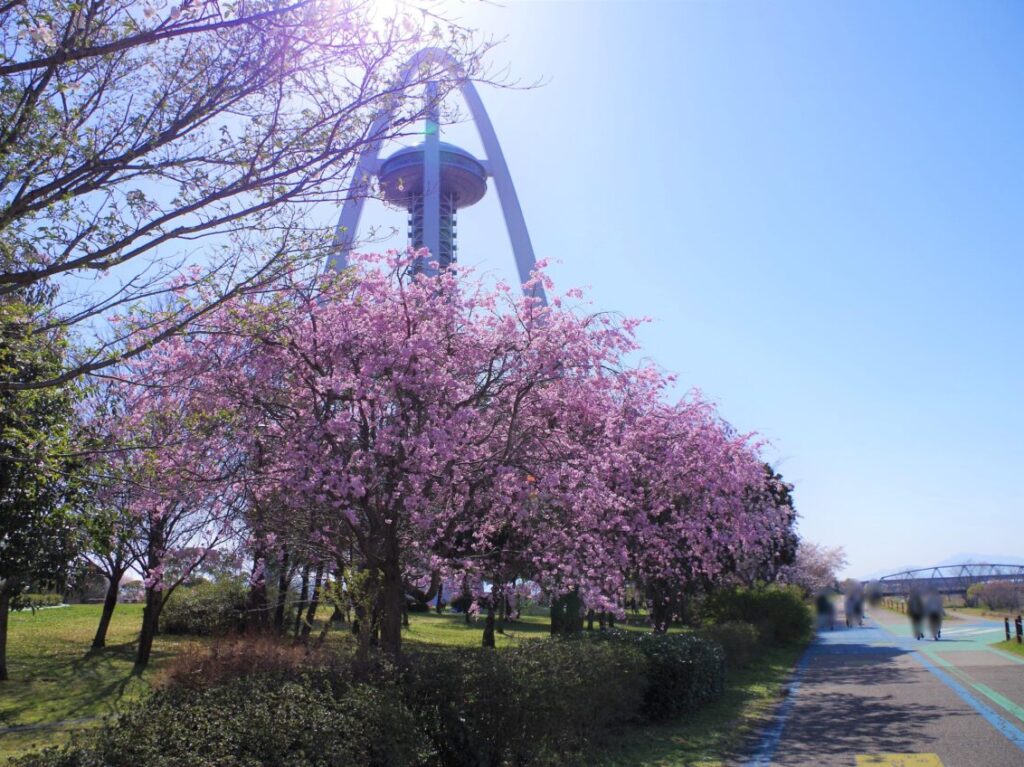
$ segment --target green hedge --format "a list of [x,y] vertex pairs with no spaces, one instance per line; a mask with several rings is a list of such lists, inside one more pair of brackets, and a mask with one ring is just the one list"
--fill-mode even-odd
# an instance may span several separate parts
[[639,650],[646,659],[646,685],[642,713],[650,720],[661,721],[695,710],[720,695],[725,685],[725,653],[720,645],[696,634],[655,634],[612,630],[598,633],[598,637]]
[[736,621],[747,622],[757,627],[763,640],[768,642],[785,644],[806,641],[811,635],[813,628],[813,619],[798,587],[773,585],[750,588],[738,587],[716,591],[709,596],[704,605],[705,620],[713,625]]
[[213,582],[205,582],[189,587],[180,587],[174,591],[162,611],[159,624],[160,631],[168,634],[221,635],[237,631],[244,627],[247,603],[247,590],[243,579],[226,579]]
[[[14,764],[24,767],[485,767],[559,765],[617,725],[641,719],[663,719],[701,706],[723,690],[725,656],[720,646],[695,635],[656,635],[609,631],[593,637],[528,641],[511,649],[427,648],[410,652],[401,671],[379,666],[370,681],[354,682],[350,665],[310,658],[304,672],[295,664],[279,663],[256,675],[235,664],[235,675],[215,674],[222,681],[209,687],[187,683],[188,673],[169,679],[175,686],[159,691],[106,726],[80,736],[79,744],[22,758]],[[194,662],[207,667],[218,658],[214,652]]]
[[760,633],[756,626],[742,621],[728,621],[724,623],[703,627],[699,633],[707,639],[718,644],[723,648],[728,666],[732,668],[741,668],[747,665],[759,654],[761,647]]
[[429,758],[429,749],[399,691],[391,685],[353,685],[340,694],[310,681],[303,683],[249,677],[207,690],[168,690],[155,693],[143,705],[132,708],[113,723],[84,738],[87,745],[47,751],[16,761],[22,767],[256,767],[262,765],[288,767],[384,767],[422,764]]
[[610,727],[638,716],[645,691],[646,667],[644,656],[629,647],[572,639],[523,642],[521,646],[503,651],[430,649],[417,652],[405,676],[407,700],[433,744],[439,764],[451,767],[506,764],[562,764],[565,755],[581,749]]

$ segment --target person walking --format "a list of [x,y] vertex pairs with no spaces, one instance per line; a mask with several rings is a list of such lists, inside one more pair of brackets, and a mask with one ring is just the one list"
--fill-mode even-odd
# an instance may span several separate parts
[[924,637],[923,628],[923,623],[925,612],[923,597],[919,591],[913,590],[908,597],[907,606],[907,614],[911,621],[914,637],[919,640]]

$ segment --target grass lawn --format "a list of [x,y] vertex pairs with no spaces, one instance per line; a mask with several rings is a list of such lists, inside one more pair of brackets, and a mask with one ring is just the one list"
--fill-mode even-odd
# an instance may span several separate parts
[[[94,652],[89,650],[99,617],[100,605],[78,605],[13,614],[10,619],[8,651],[9,681],[0,683],[0,762],[31,750],[65,742],[74,731],[100,724],[103,717],[121,711],[146,695],[164,665],[187,644],[197,642],[196,638],[157,636],[151,665],[141,677],[133,675],[134,650],[142,616],[142,605],[118,605],[108,635],[108,648]],[[605,761],[587,760],[592,765],[715,765],[769,710],[799,651],[795,649],[772,650],[751,667],[732,675],[724,699],[682,724],[628,730]],[[403,637],[407,643],[480,646],[483,621],[466,622],[461,614],[413,613]],[[495,635],[498,648],[549,635],[548,615],[526,615],[506,626],[505,633]],[[621,629],[647,632],[643,625],[616,624]],[[344,627],[333,634],[335,640],[342,639]]]
[[[403,630],[403,641],[437,645],[479,646],[482,640],[483,621],[479,620],[466,624],[464,614],[411,613],[409,628]],[[517,621],[507,623],[504,634],[495,634],[497,648],[513,646],[522,640],[549,637],[549,617],[545,614],[522,615]],[[646,632],[650,630],[647,626],[618,622],[615,628],[624,630]],[[681,629],[671,628],[669,633],[678,633]]]
[[993,647],[1000,650],[1024,657],[1024,644],[1018,644],[1015,638],[1009,641],[1004,641],[994,644]]
[[[966,617],[981,617],[1000,621],[1013,611],[991,611],[986,608],[957,606],[955,607],[946,607],[946,613],[947,617],[960,615]],[[1011,619],[1011,629],[1012,627],[1012,617]]]
[[584,763],[592,767],[721,767],[731,764],[756,728],[764,725],[770,717],[784,685],[805,646],[788,646],[769,649],[748,667],[731,673],[728,679],[725,693],[720,700],[682,722],[631,728],[622,733],[611,745],[597,754],[589,754]]
[[97,723],[103,716],[114,713],[146,693],[150,687],[149,680],[187,639],[159,636],[154,646],[152,665],[141,678],[132,674],[135,641],[141,625],[142,605],[120,605],[115,612],[108,634],[106,649],[89,652],[100,614],[100,605],[74,605],[66,607],[11,613],[8,640],[8,681],[0,683],[0,730],[27,725],[34,728],[0,734],[0,759],[38,747],[63,742],[72,730]]
[[[0,761],[32,749],[64,742],[72,731],[98,724],[104,716],[118,712],[147,693],[162,667],[187,643],[197,641],[186,637],[157,636],[151,665],[140,678],[132,674],[136,639],[141,625],[142,605],[118,605],[108,633],[107,648],[96,652],[89,651],[101,610],[100,605],[82,605],[13,613],[10,618],[8,645],[9,681],[0,683]],[[482,635],[482,621],[466,624],[463,614],[412,614],[403,638],[410,643],[479,646]],[[505,634],[496,636],[497,647],[507,647],[524,640],[548,636],[548,616],[527,615],[507,626]],[[645,630],[640,626],[623,627],[632,630]]]
[[[480,646],[482,639],[483,621],[476,621],[466,624],[464,614],[411,613],[410,618],[410,626],[403,631],[403,641],[422,644],[445,645]],[[528,615],[506,625],[505,634],[495,634],[496,646],[500,648],[514,645],[522,640],[549,637],[549,621],[546,615]]]

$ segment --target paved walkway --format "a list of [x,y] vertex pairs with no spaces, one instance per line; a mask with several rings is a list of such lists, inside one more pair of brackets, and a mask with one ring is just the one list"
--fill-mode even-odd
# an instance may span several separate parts
[[1024,764],[1024,659],[994,649],[989,645],[1004,638],[1003,624],[984,619],[947,620],[941,641],[913,640],[907,619],[879,608],[863,627],[824,632],[802,658],[789,694],[746,767],[864,767],[871,765],[918,767],[1018,767]]

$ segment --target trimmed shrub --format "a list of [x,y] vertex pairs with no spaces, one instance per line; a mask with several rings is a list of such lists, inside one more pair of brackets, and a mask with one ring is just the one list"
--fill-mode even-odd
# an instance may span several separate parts
[[244,627],[247,602],[246,587],[242,579],[225,578],[214,582],[201,582],[194,586],[180,587],[174,591],[161,612],[160,621],[160,631],[168,634],[221,635],[237,631]]
[[526,642],[507,651],[518,695],[518,713],[522,717],[520,735],[512,746],[513,764],[564,764],[565,755],[583,748],[616,725],[641,718],[650,678],[647,659],[636,647],[626,643],[610,643],[595,641],[585,637]]
[[734,668],[740,668],[746,666],[758,655],[760,648],[760,633],[754,625],[741,621],[729,621],[721,624],[706,626],[699,631],[700,635],[718,644],[723,648],[728,666]]
[[757,627],[763,640],[776,643],[790,643],[806,641],[812,634],[813,620],[809,607],[804,603],[799,587],[772,585],[751,588],[739,587],[719,590],[709,595],[704,605],[705,617],[711,625],[735,621],[748,622]]
[[162,690],[93,735],[83,736],[82,744],[29,756],[14,762],[21,767],[254,767],[262,765],[289,767],[400,767],[420,764],[429,758],[429,747],[394,685],[355,685],[340,695],[314,684],[249,678],[207,690]]
[[611,641],[634,647],[642,653],[646,660],[646,688],[642,710],[646,717],[655,721],[662,721],[683,713],[693,711],[720,695],[725,687],[725,654],[721,646],[706,638],[693,634],[656,634],[612,630],[598,633],[598,637],[604,637]]
[[404,669],[396,670],[385,663],[366,665],[358,683],[354,681],[350,657],[307,652],[266,639],[217,642],[208,648],[183,655],[162,678],[163,685],[152,696],[103,727],[82,735],[75,745],[25,757],[15,763],[21,767],[457,767],[542,766],[564,764],[615,726],[644,717],[662,719],[697,708],[722,691],[725,657],[720,646],[696,635],[658,635],[608,631],[577,638],[534,640],[509,649],[425,648],[409,652]]
[[410,708],[414,710],[424,732],[431,738],[438,760],[445,767],[509,764],[564,764],[565,755],[584,747],[613,725],[638,717],[645,689],[645,659],[634,648],[574,639],[525,641],[521,646],[497,652],[483,649],[425,649],[412,656],[404,687]]

